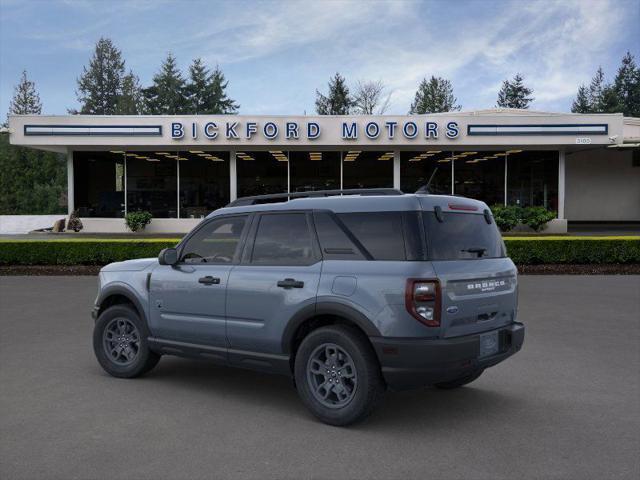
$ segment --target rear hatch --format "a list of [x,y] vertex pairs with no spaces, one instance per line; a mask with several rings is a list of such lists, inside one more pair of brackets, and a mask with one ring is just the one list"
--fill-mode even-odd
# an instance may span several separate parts
[[489,331],[506,325],[516,320],[517,302],[517,271],[514,264],[506,255],[504,244],[495,223],[487,211],[486,215],[480,211],[455,212],[451,211],[425,212],[423,216],[427,240],[428,254],[441,286],[442,303],[441,322],[441,336],[446,337],[455,337]]

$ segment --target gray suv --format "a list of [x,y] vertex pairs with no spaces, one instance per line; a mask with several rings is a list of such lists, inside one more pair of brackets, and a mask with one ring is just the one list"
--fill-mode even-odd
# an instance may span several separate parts
[[153,368],[163,354],[201,358],[228,365],[288,375],[293,381],[305,406],[324,423],[346,425],[368,416],[386,389],[398,390],[426,386],[449,389],[471,383],[487,369],[519,351],[524,341],[524,326],[517,321],[517,269],[509,258],[490,211],[484,203],[461,197],[404,193],[391,189],[310,192],[242,198],[212,213],[175,247],[163,250],[157,259],[141,259],[109,264],[101,270],[98,296],[95,303],[93,346],[100,365],[112,376],[128,378],[142,375]]

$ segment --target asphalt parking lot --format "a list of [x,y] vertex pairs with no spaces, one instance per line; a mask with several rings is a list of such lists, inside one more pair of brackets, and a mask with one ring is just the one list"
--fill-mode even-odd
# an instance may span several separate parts
[[305,478],[456,479],[585,479],[640,478],[640,276],[521,276],[520,317],[529,328],[522,353],[486,372],[476,383],[456,391],[423,390],[388,394],[381,408],[365,423],[345,429],[318,424],[305,410],[287,378],[218,367],[203,362],[167,357],[146,377],[134,380],[112,379],[100,369],[92,354],[90,309],[97,285],[94,277],[0,277],[0,478],[7,479],[183,479],[214,478],[297,479]]

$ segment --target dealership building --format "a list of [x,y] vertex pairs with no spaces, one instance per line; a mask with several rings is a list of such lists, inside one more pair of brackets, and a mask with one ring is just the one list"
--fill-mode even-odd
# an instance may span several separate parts
[[241,196],[311,190],[392,187],[411,193],[427,185],[429,193],[459,195],[479,199],[491,205],[543,206],[558,213],[547,229],[551,232],[567,232],[567,224],[582,223],[632,224],[640,222],[640,118],[626,118],[621,114],[568,114],[506,109],[476,111],[404,116],[246,116],[242,115],[148,116],[11,116],[9,120],[10,142],[17,145],[62,153],[67,156],[69,212],[77,209],[87,232],[117,232],[126,230],[122,219],[127,212],[145,210],[154,216],[149,232],[185,232],[212,211]]

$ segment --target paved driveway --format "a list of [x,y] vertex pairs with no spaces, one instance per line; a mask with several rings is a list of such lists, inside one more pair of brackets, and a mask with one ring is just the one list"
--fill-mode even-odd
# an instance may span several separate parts
[[382,407],[364,424],[342,429],[319,424],[303,409],[288,379],[246,371],[221,368],[196,361],[165,357],[149,376],[134,381],[110,378],[98,367],[90,347],[91,323],[88,313],[97,287],[93,277],[0,277],[0,478],[5,479],[104,479],[288,478],[439,479],[640,478],[640,277],[533,277],[521,277],[520,314],[528,329],[523,352],[487,372],[471,386],[455,391],[426,390],[388,394]]

